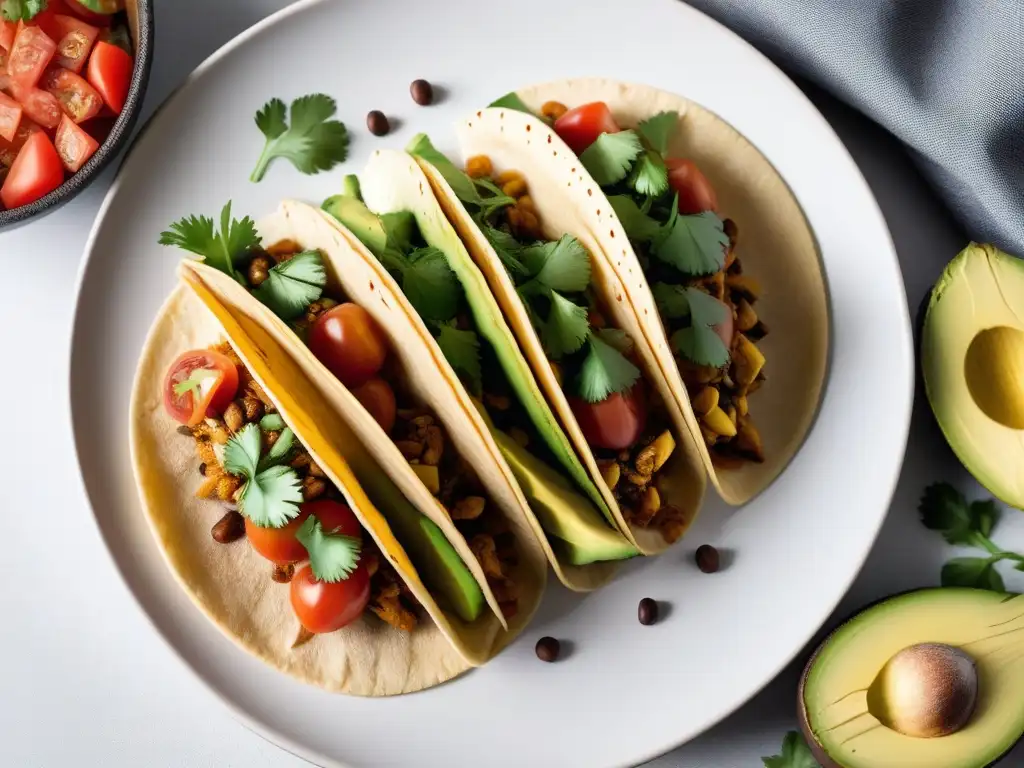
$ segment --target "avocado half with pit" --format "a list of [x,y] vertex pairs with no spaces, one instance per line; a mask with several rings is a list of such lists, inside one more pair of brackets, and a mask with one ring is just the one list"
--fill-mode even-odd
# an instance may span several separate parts
[[925,314],[921,342],[921,365],[925,390],[938,423],[952,449],[971,474],[994,495],[1011,506],[1024,508],[1024,393],[1024,262],[992,246],[972,243],[951,261],[934,287]]
[[983,768],[994,764],[1024,736],[1024,596],[963,588],[936,588],[904,593],[875,604],[844,623],[825,640],[806,665],[799,687],[798,717],[807,742],[823,768]]

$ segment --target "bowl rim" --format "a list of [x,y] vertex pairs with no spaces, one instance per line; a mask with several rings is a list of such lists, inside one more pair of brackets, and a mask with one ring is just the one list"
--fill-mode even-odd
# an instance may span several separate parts
[[155,35],[154,0],[137,0],[138,22],[138,38],[135,42],[135,60],[126,103],[105,141],[80,170],[66,179],[58,188],[32,203],[9,210],[0,210],[0,231],[20,225],[52,212],[78,195],[105,169],[127,142],[137,121],[145,95],[152,66]]

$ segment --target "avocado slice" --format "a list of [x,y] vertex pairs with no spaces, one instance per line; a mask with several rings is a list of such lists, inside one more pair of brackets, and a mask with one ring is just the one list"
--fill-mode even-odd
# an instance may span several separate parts
[[357,195],[349,194],[358,190],[358,186],[354,187],[350,184],[346,184],[346,193],[332,196],[326,199],[322,205],[322,209],[337,219],[359,239],[376,257],[384,251],[387,239],[384,227],[379,217],[372,213]]
[[577,493],[565,479],[531,454],[503,432],[492,428],[492,434],[542,526],[546,532],[561,541],[567,561],[575,565],[583,565],[600,561],[620,560],[636,556],[640,553],[620,534],[607,525],[586,498]]
[[985,768],[1007,753],[1024,734],[1024,596],[963,588],[932,588],[901,594],[873,605],[843,624],[825,640],[805,667],[799,690],[799,720],[809,745],[824,768]]
[[922,376],[929,402],[946,439],[965,467],[994,495],[1011,506],[1024,509],[1024,424],[1024,262],[990,245],[972,243],[951,261],[934,287],[925,315],[921,343]]

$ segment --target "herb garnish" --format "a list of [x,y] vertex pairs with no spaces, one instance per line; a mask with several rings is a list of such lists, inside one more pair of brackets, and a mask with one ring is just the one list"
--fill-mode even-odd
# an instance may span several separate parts
[[287,158],[303,174],[313,174],[330,169],[347,158],[349,139],[345,124],[332,119],[337,109],[334,99],[324,94],[318,93],[301,97],[293,101],[290,108],[291,125],[289,127],[287,108],[282,100],[275,98],[265,104],[255,117],[256,125],[266,138],[266,144],[250,179],[254,183],[262,180],[271,161],[278,157]]
[[174,393],[180,397],[190,392],[197,394],[201,387],[203,381],[218,376],[218,372],[213,370],[199,368],[192,371],[189,378],[176,383],[173,388]]
[[1024,571],[1024,555],[1002,550],[993,543],[990,536],[999,519],[1000,513],[994,500],[977,500],[968,504],[963,494],[946,482],[929,485],[925,490],[918,507],[922,522],[929,529],[939,531],[949,544],[967,546],[985,550],[989,553],[987,557],[960,557],[949,560],[942,568],[941,585],[979,588],[999,592],[1005,592],[1004,580],[995,567],[998,562],[1005,560],[1014,561],[1016,570]]
[[728,348],[714,328],[728,319],[729,308],[699,288],[657,283],[652,286],[652,292],[660,311],[668,320],[690,320],[689,325],[675,331],[669,341],[678,353],[697,364],[718,368],[728,364],[730,354]]
[[261,460],[262,433],[258,425],[250,423],[229,439],[225,446],[223,465],[227,472],[243,477],[245,481],[238,500],[239,511],[256,525],[277,528],[282,527],[299,515],[299,505],[303,500],[300,480],[295,470],[283,464],[291,451],[295,438],[288,427],[281,431],[277,440]]
[[0,16],[5,21],[13,22],[22,21],[28,21],[47,9],[47,0],[4,0],[0,6]]
[[784,737],[781,754],[762,758],[765,768],[820,768],[819,764],[814,757],[802,736],[796,731],[789,731]]
[[530,109],[515,92],[509,92],[490,103],[488,106],[495,108],[504,108],[522,112],[529,114],[534,114]]
[[579,156],[581,162],[597,183],[603,187],[614,184],[626,178],[634,162],[644,150],[639,136],[632,129],[615,133],[603,133],[585,150]]
[[[222,209],[219,233],[210,217],[191,215],[174,223],[160,235],[159,244],[175,246],[199,255],[206,264],[229,275],[244,286],[249,287],[246,279],[239,267],[252,253],[260,248],[262,241],[251,218],[247,216],[240,220],[232,218],[230,200]],[[305,251],[271,267],[264,282],[252,290],[254,296],[285,321],[290,321],[302,315],[306,308],[321,297],[326,281],[326,274],[320,253],[313,251]]]
[[338,529],[328,532],[324,532],[321,521],[312,513],[295,533],[296,538],[307,550],[310,566],[316,580],[329,583],[334,583],[346,580],[358,566],[361,554],[361,542],[358,538],[338,533]]

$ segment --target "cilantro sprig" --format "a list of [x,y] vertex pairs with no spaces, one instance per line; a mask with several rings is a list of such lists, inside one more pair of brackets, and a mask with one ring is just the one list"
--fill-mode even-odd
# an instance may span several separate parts
[[[174,246],[198,255],[206,264],[227,274],[243,285],[250,287],[241,268],[263,244],[252,218],[246,216],[240,220],[232,217],[231,200],[221,210],[219,231],[211,217],[191,215],[174,223],[158,237],[161,245]],[[273,266],[262,284],[252,289],[254,296],[285,321],[290,321],[302,315],[307,307],[321,297],[327,278],[321,255],[315,251],[305,251]]]
[[310,566],[315,578],[320,582],[334,583],[346,580],[357,567],[361,556],[361,542],[359,538],[339,533],[337,529],[325,532],[320,520],[313,514],[308,517],[296,532],[296,538],[307,550]]
[[488,106],[494,108],[504,108],[522,112],[533,115],[533,112],[515,92],[509,92],[490,103]]
[[585,150],[579,156],[583,165],[598,184],[603,187],[620,182],[628,176],[635,160],[642,154],[643,148],[640,138],[637,133],[631,130],[626,130],[615,133],[603,133]]
[[696,364],[719,368],[729,363],[730,351],[715,329],[716,325],[726,322],[730,310],[724,304],[697,288],[657,283],[651,289],[660,313],[668,320],[689,320],[689,324],[675,331],[669,341],[677,352]]
[[290,112],[282,100],[275,98],[266,103],[256,114],[255,123],[267,140],[250,180],[254,183],[262,180],[271,162],[278,157],[286,158],[303,174],[313,174],[330,169],[347,158],[349,141],[347,129],[343,123],[332,119],[337,109],[334,99],[321,93],[302,96],[291,103]]
[[29,21],[47,9],[47,0],[4,0],[0,5],[0,18],[5,21],[11,22],[24,21]]
[[229,439],[225,446],[223,464],[227,472],[241,476],[245,480],[238,502],[239,511],[256,525],[277,528],[282,527],[299,515],[299,505],[303,499],[301,485],[298,475],[294,469],[281,463],[288,458],[295,438],[288,428],[283,429],[271,450],[261,459],[262,434],[259,425],[249,423]]
[[797,731],[790,731],[785,735],[782,745],[781,754],[762,758],[763,763],[765,768],[820,768],[820,764],[815,759],[804,739]]
[[174,393],[179,397],[191,392],[195,395],[201,389],[203,381],[219,376],[218,372],[210,369],[197,368],[192,371],[188,379],[177,382],[173,387]]
[[1005,582],[995,566],[1002,561],[1013,561],[1017,570],[1024,571],[1024,555],[1003,550],[993,543],[990,537],[1000,518],[1000,512],[994,500],[978,500],[968,503],[963,494],[948,483],[941,482],[927,486],[918,505],[921,520],[925,527],[939,532],[949,544],[981,549],[988,553],[986,557],[959,557],[949,560],[941,570],[941,582],[943,586],[970,587],[1005,592]]

